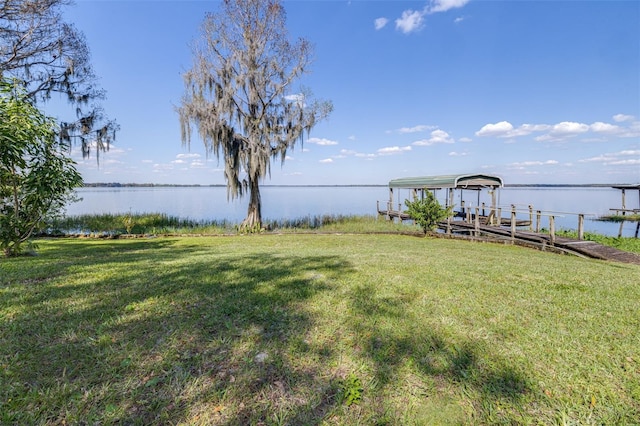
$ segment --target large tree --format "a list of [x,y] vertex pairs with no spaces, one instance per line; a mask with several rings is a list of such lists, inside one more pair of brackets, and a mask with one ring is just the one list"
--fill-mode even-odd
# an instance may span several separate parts
[[259,183],[270,174],[271,160],[280,160],[283,164],[288,151],[307,134],[316,123],[332,111],[332,103],[312,100],[307,90],[294,90],[293,83],[306,72],[312,58],[312,46],[306,39],[300,39],[293,44],[287,38],[285,9],[278,0],[223,0],[221,11],[207,15],[202,26],[202,38],[193,44],[194,64],[184,76],[186,90],[179,108],[183,144],[190,145],[194,126],[208,153],[213,153],[224,160],[228,194],[232,198],[241,197],[249,190],[249,202],[247,216],[240,227],[253,230],[261,225],[261,203]]
[[0,0],[0,77],[18,79],[24,84],[28,98],[39,103],[45,102],[51,99],[52,95],[60,95],[75,108],[75,116],[63,118],[64,122],[59,123],[59,138],[66,142],[76,141],[80,143],[84,157],[89,156],[91,147],[95,147],[97,159],[100,152],[108,149],[117,129],[116,123],[106,118],[98,102],[104,98],[104,92],[96,86],[96,77],[91,66],[89,51],[83,35],[72,25],[63,20],[62,9],[70,4],[70,0]]

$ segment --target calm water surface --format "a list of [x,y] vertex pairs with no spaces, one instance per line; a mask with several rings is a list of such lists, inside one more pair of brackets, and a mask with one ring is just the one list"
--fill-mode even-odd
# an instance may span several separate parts
[[[110,213],[163,213],[172,216],[197,220],[225,220],[238,223],[246,216],[248,199],[228,201],[225,187],[168,187],[126,188],[80,188],[78,193],[82,201],[68,205],[67,215]],[[609,208],[621,208],[621,191],[610,188],[503,188],[498,191],[498,203],[503,209],[505,218],[513,203],[520,212],[518,218],[528,218],[526,211],[531,204],[535,210],[543,210],[542,227],[548,227],[548,214],[556,215],[556,228],[577,229],[577,213],[585,213],[585,230],[615,236],[619,233],[620,224],[595,221],[596,217],[610,213]],[[376,202],[383,208],[389,200],[389,188],[381,186],[351,187],[284,187],[266,186],[261,189],[263,214],[263,219],[296,219],[308,216],[329,215],[376,215]],[[476,191],[456,191],[454,205],[459,206],[463,200],[467,206],[484,202],[490,206],[490,196],[483,190],[479,199]],[[640,198],[637,191],[627,191],[626,203],[628,208],[640,208]],[[410,195],[409,191],[394,191],[394,209]],[[632,236],[635,230],[635,223],[624,223],[623,236]],[[445,191],[437,191],[437,196],[444,204]]]

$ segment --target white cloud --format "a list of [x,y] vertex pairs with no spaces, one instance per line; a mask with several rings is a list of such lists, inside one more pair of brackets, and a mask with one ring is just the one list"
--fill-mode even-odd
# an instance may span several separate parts
[[141,160],[142,163],[153,163],[153,160]]
[[[611,153],[607,153],[594,157],[587,158],[579,160],[580,163],[585,163],[594,162],[601,163],[604,165],[635,165],[640,164],[640,150],[625,150],[617,152]],[[626,158],[624,157],[638,157],[636,158]]]
[[411,151],[411,146],[407,146],[403,147],[394,146],[392,147],[388,147],[382,148],[377,151],[378,154],[383,155],[390,155],[404,152],[409,151]]
[[606,163],[604,164],[609,165],[640,165],[640,159],[629,159],[627,160],[619,160]]
[[305,107],[306,106],[305,99],[305,95],[302,93],[299,93],[295,94],[287,95],[283,98],[287,101],[298,104],[297,106],[301,107]]
[[448,154],[450,156],[465,156],[470,155],[466,152],[457,152],[453,151]]
[[[418,31],[424,26],[424,19],[425,15],[448,11],[449,9],[460,8],[467,4],[470,0],[431,0],[423,10],[412,10],[410,9],[403,11],[401,17],[395,20],[396,28],[406,34]],[[455,20],[456,24],[465,18],[461,17]],[[378,20],[375,21],[376,29],[382,28],[383,27],[378,28]]]
[[315,138],[309,138],[307,142],[312,144],[316,144],[321,146],[325,146],[338,145],[338,142],[336,141],[331,140],[323,138],[317,138],[313,137]]
[[632,121],[628,128],[621,129],[620,135],[618,136],[627,138],[630,137],[640,137],[640,121]]
[[425,11],[421,11],[405,10],[402,14],[401,18],[396,19],[396,29],[397,29],[406,34],[420,30],[423,27]]
[[454,23],[456,23],[456,24],[461,22],[467,18],[460,16],[462,17],[458,17],[454,19]]
[[512,163],[510,166],[515,167],[522,168],[526,167],[539,166],[551,165],[555,165],[559,164],[559,162],[555,160],[548,160],[546,161],[529,161]]
[[519,127],[513,130],[509,136],[510,137],[523,136],[528,135],[534,132],[539,132],[548,130],[551,126],[544,124],[524,124]]
[[456,8],[460,8],[467,4],[470,0],[432,0],[430,5],[428,8],[429,13],[444,12],[451,9]]
[[457,140],[460,142],[467,143],[473,142],[472,141],[472,139],[467,137],[463,137]]
[[500,137],[509,137],[509,133],[513,131],[513,125],[507,121],[503,121],[493,124],[487,124],[474,134],[479,137],[495,136]]
[[535,138],[536,141],[560,141],[568,139],[587,132],[590,130],[590,126],[586,124],[582,123],[572,122],[561,122],[556,124],[551,127],[551,131],[547,134]]
[[597,133],[614,134],[619,132],[621,127],[607,123],[599,122],[595,122],[590,125],[590,130]]
[[325,159],[323,159],[318,162],[325,164],[332,163],[333,163],[333,159],[329,158]]
[[176,159],[183,159],[200,158],[201,156],[202,155],[195,153],[189,153],[185,154],[181,153],[181,154],[176,155]]
[[475,134],[480,137],[486,137],[490,136],[504,138],[509,138],[528,135],[534,132],[546,131],[552,127],[544,124],[524,124],[517,128],[514,128],[512,124],[507,121],[503,121],[493,124],[488,124],[484,126],[477,132]]
[[110,165],[114,165],[123,164],[123,162],[115,159],[109,158],[107,160],[103,160],[103,163],[101,164]]
[[551,135],[566,136],[571,135],[575,135],[587,132],[590,127],[586,124],[574,122],[562,122],[553,126],[550,133]]
[[398,129],[398,133],[405,134],[414,133],[426,131],[434,128],[434,126],[424,125],[416,125],[418,126],[410,127],[405,127]]
[[364,158],[368,159],[375,158],[376,154],[357,153],[356,153],[355,156],[359,158]]
[[633,121],[635,117],[631,115],[619,114],[617,114],[613,116],[614,121],[618,122]]
[[154,172],[158,172],[165,171],[173,170],[174,168],[172,164],[163,164],[157,163],[153,165]]
[[534,138],[534,140],[539,142],[556,141],[562,141],[591,132],[597,135],[597,138],[584,138],[580,141],[587,142],[603,142],[608,140],[603,137],[609,136],[613,136],[621,138],[640,137],[640,121],[635,120],[633,116],[619,114],[613,117],[617,121],[626,125],[616,125],[600,121],[595,122],[590,125],[583,123],[566,121],[560,122],[554,125],[542,124],[523,124],[516,128],[509,121],[503,121],[484,125],[475,135],[481,137],[515,138],[529,135],[533,133],[544,133]]
[[379,30],[385,27],[388,22],[388,19],[384,17],[380,17],[380,18],[375,19],[374,24],[375,29],[378,30]]
[[427,146],[439,143],[454,143],[454,139],[450,137],[448,133],[442,130],[438,129],[431,132],[431,136],[429,139],[425,139],[413,142],[412,145],[419,146]]

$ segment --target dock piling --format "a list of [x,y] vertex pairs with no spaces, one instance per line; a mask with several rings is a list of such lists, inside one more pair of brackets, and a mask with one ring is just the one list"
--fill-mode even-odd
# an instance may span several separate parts
[[578,238],[579,240],[583,240],[584,238],[584,214],[579,214],[578,217]]
[[530,231],[533,231],[533,206],[531,205],[529,205],[529,220],[530,224],[529,227]]

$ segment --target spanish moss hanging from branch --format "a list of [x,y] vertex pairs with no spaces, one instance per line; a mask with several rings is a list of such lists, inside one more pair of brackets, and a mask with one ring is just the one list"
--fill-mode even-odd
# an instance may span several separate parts
[[243,197],[248,191],[250,197],[247,215],[241,226],[245,229],[255,229],[262,224],[259,182],[270,175],[271,160],[279,160],[283,164],[288,152],[308,134],[315,124],[329,115],[332,109],[331,102],[314,100],[308,90],[292,88],[293,83],[307,71],[312,57],[312,46],[306,39],[300,39],[293,43],[288,40],[284,7],[279,1],[251,0],[224,0],[220,12],[207,15],[202,26],[202,37],[193,44],[193,67],[184,74],[185,92],[178,110],[183,145],[190,146],[193,129],[203,142],[207,153],[223,160],[229,198]]

